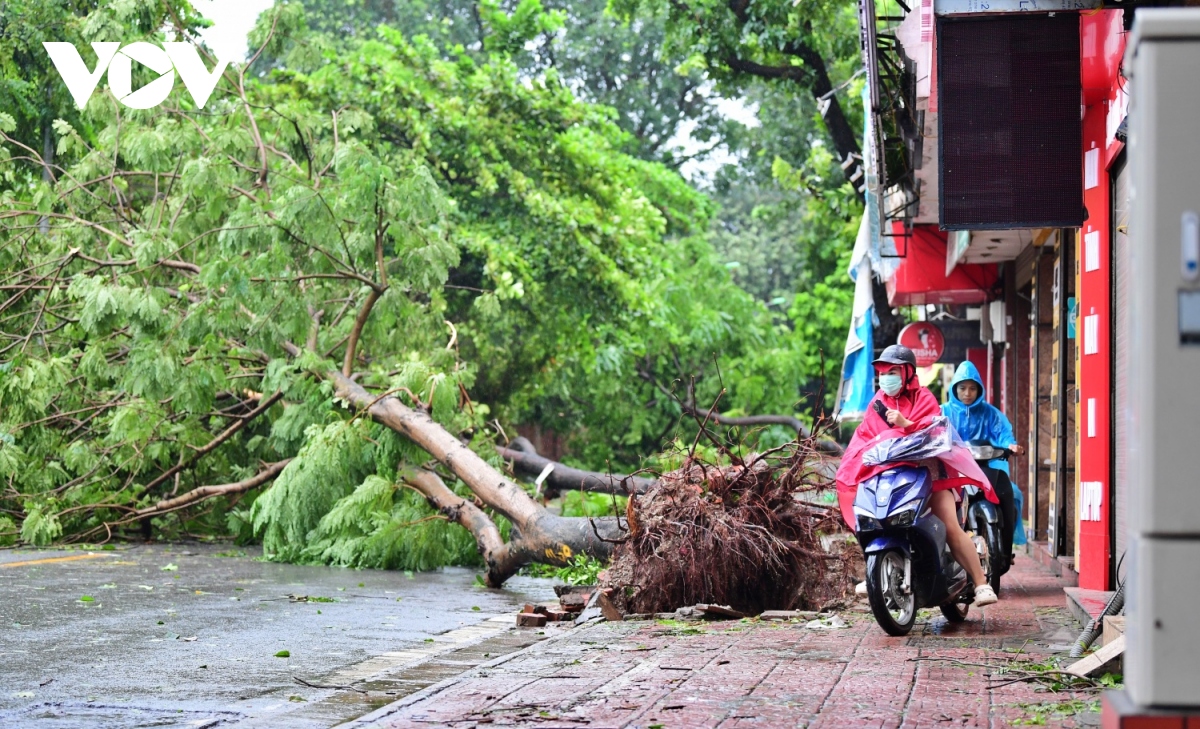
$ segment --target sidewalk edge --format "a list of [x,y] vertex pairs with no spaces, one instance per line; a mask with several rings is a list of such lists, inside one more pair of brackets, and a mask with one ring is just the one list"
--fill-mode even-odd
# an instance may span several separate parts
[[438,694],[467,677],[478,672],[494,668],[534,650],[564,639],[603,621],[603,618],[596,618],[521,649],[469,669],[460,674],[443,680],[377,709],[368,714],[335,726],[333,729],[364,729],[410,705]]

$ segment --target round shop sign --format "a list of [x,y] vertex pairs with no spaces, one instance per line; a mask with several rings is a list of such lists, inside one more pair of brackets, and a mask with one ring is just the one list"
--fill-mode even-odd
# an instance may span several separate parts
[[906,346],[914,352],[918,367],[926,367],[938,362],[945,350],[945,341],[942,333],[936,325],[930,322],[915,322],[909,324],[901,330],[898,340],[900,344]]

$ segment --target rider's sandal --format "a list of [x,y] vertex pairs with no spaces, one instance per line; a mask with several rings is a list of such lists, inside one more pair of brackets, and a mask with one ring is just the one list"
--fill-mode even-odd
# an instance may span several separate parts
[[998,602],[998,598],[990,585],[984,584],[975,588],[974,595],[975,595],[974,604],[979,607],[990,605]]

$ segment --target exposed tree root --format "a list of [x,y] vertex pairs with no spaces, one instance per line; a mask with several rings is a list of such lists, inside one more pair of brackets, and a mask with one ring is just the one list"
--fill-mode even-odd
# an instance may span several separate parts
[[852,592],[858,557],[857,549],[823,549],[821,536],[843,530],[835,508],[812,502],[815,493],[832,485],[812,436],[771,452],[722,466],[707,463],[690,453],[682,468],[663,476],[650,494],[629,500],[629,537],[616,551],[604,585],[613,588],[614,601],[628,613],[664,612],[699,603],[718,603],[752,615],[767,609],[821,608],[843,599]]

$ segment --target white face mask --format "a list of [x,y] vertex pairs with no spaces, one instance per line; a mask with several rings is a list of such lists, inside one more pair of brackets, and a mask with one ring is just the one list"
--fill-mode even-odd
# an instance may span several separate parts
[[896,374],[883,374],[879,376],[879,384],[881,389],[888,395],[893,397],[899,393],[902,387],[902,379],[900,375]]

